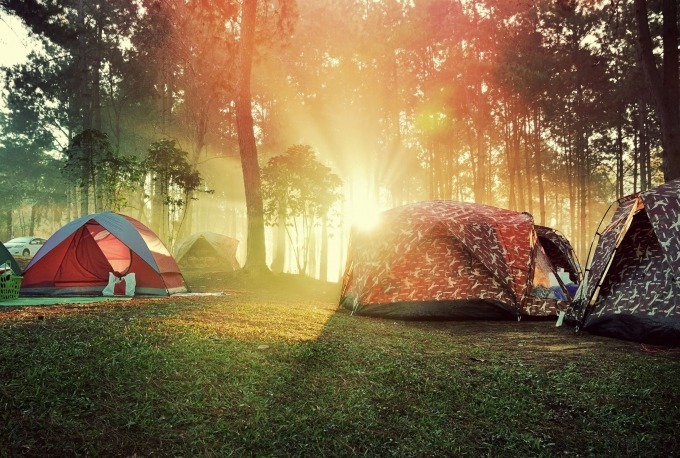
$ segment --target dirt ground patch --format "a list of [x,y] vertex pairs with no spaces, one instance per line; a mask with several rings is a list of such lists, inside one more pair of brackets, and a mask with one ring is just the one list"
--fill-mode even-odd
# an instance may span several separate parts
[[487,352],[496,352],[510,358],[525,361],[541,362],[548,366],[552,363],[561,365],[578,361],[585,355],[605,360],[619,354],[632,353],[641,353],[663,355],[680,360],[680,349],[652,346],[594,335],[587,332],[577,332],[573,326],[567,324],[556,328],[554,319],[535,321],[528,320],[516,321],[465,321],[409,322],[409,326],[436,330],[456,337],[456,340],[466,341],[471,347]]

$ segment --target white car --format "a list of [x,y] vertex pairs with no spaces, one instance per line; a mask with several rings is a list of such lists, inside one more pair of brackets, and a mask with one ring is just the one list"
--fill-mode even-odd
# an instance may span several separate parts
[[46,241],[46,239],[35,237],[18,237],[5,242],[4,245],[13,256],[33,257]]

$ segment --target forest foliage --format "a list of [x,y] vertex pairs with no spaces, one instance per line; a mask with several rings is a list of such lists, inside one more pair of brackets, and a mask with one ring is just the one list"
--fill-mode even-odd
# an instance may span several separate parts
[[[308,144],[344,183],[344,209],[371,198],[385,208],[425,199],[455,199],[532,212],[537,223],[552,226],[566,233],[582,257],[604,212],[612,200],[668,180],[668,164],[676,161],[664,147],[667,117],[658,117],[657,98],[644,83],[659,65],[664,87],[673,89],[673,30],[670,17],[675,14],[675,62],[677,68],[677,14],[667,0],[603,1],[543,0],[528,2],[446,0],[365,2],[353,0],[304,2],[261,0],[257,2],[249,96],[256,153],[263,163],[294,145]],[[205,196],[194,193],[202,187],[222,195],[220,177],[200,183],[199,168],[208,160],[239,160],[239,47],[242,36],[241,1],[76,0],[42,1],[0,0],[0,8],[25,22],[38,44],[25,63],[3,69],[4,95],[0,139],[0,178],[6,191],[0,206],[0,240],[17,233],[18,216],[30,212],[29,233],[44,220],[62,222],[102,207],[123,209],[165,235],[164,241],[201,229]],[[186,153],[187,174],[194,178],[187,194],[167,195],[167,189],[154,184],[149,166],[138,170],[158,142],[171,142]],[[98,160],[84,168],[73,161],[77,143],[88,133],[97,141]],[[660,49],[645,66],[639,38],[644,28],[635,20],[643,5],[650,45]],[[183,215],[161,209],[179,198]],[[242,214],[243,196],[231,203],[233,214]]]

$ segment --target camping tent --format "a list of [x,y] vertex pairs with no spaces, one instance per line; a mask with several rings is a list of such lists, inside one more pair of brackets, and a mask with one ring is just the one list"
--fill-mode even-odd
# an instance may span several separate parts
[[575,293],[576,286],[581,282],[582,276],[581,268],[572,246],[568,239],[561,233],[553,228],[537,225],[535,227],[539,241],[554,268],[559,272],[563,272],[562,280],[567,285],[570,292]]
[[398,207],[381,213],[379,227],[367,232],[352,231],[341,295],[341,305],[358,314],[395,317],[407,319],[430,318],[456,319],[463,318],[501,319],[523,315],[549,316],[568,306],[569,296],[539,241],[531,215],[478,204],[447,201],[427,201]]
[[239,242],[238,240],[221,234],[210,232],[198,232],[182,240],[177,246],[175,253],[175,258],[178,263],[184,267],[212,267],[224,271],[231,271],[239,269],[240,266],[236,258],[236,254]]
[[575,314],[582,328],[594,333],[630,340],[661,344],[680,345],[680,178],[653,189],[620,199],[609,225],[600,232],[592,259],[574,303]]
[[109,278],[109,273],[114,273],[118,276],[135,272],[137,294],[150,295],[164,295],[187,290],[184,280],[174,259],[160,240],[149,228],[131,217],[111,212],[104,212],[79,218],[65,225],[51,236],[25,268],[20,295],[100,295]]
[[11,254],[4,245],[0,242],[0,266],[8,262],[15,275],[21,275],[21,270],[17,262]]

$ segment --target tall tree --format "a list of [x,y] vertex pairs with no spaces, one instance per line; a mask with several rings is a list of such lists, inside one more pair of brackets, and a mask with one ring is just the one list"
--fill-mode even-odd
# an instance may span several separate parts
[[[51,208],[58,208],[65,204],[67,185],[61,178],[59,171],[61,162],[48,153],[51,148],[51,137],[43,135],[39,129],[32,135],[16,134],[3,136],[0,147],[0,181],[3,185],[2,197],[0,201],[0,221],[4,219],[4,225],[0,229],[0,239],[7,240],[16,235],[34,234],[40,217]],[[30,222],[29,227],[23,227],[18,231],[14,217],[16,210],[23,209],[30,209]],[[7,118],[0,116],[3,121]]]
[[266,251],[264,235],[264,215],[259,162],[253,124],[251,90],[251,80],[253,53],[255,46],[255,34],[258,0],[248,0],[243,2],[243,9],[241,14],[240,35],[240,43],[238,65],[238,84],[236,105],[238,138],[244,182],[248,223],[247,248],[247,254],[244,270],[257,274],[269,271],[266,261]]
[[[299,273],[307,274],[307,264],[310,257],[313,228],[321,224],[325,225],[331,207],[341,199],[339,191],[342,185],[341,179],[317,159],[315,154],[309,145],[293,145],[283,154],[270,159],[262,171],[263,183],[263,194],[265,198],[265,215],[269,224],[279,226],[279,231],[285,230],[296,260]],[[277,244],[277,258],[281,264],[284,254],[282,245]]]
[[[60,119],[58,136],[67,143],[78,133],[94,131],[104,132],[102,113],[102,78],[114,76],[122,62],[123,44],[130,35],[132,25],[137,18],[139,3],[129,0],[107,2],[99,0],[69,0],[65,1],[49,0],[43,2],[29,1],[1,0],[0,5],[18,16],[42,42],[48,56],[35,55],[31,60],[47,71],[35,72],[36,87],[41,88],[31,96],[42,100],[45,110],[57,113],[45,119]],[[87,192],[80,192],[80,214],[87,213],[92,206]],[[85,156],[95,156],[98,152],[89,152]],[[101,201],[94,204],[94,208],[101,207]],[[31,67],[22,73],[27,76]],[[84,142],[83,148],[88,148],[88,142]]]
[[77,183],[81,191],[81,216],[89,214],[88,197],[91,189],[95,199],[94,211],[99,212],[103,210],[102,206],[104,186],[103,172],[106,168],[105,164],[113,161],[113,153],[107,135],[97,130],[87,129],[74,137],[66,151],[66,161],[63,170],[67,177]]
[[659,70],[654,53],[656,46],[650,30],[648,7],[647,0],[634,0],[637,23],[640,60],[649,88],[653,96],[654,104],[661,128],[663,147],[663,162],[662,166],[665,180],[669,181],[680,177],[680,68],[679,53],[680,35],[678,25],[678,0],[662,0],[662,20],[663,60]]
[[149,148],[148,155],[145,161],[145,166],[156,186],[154,196],[156,203],[157,213],[156,225],[159,237],[164,240],[172,247],[182,226],[186,212],[187,205],[193,194],[202,184],[201,174],[187,161],[188,153],[177,146],[175,140],[161,140],[153,143]]

